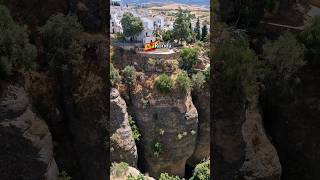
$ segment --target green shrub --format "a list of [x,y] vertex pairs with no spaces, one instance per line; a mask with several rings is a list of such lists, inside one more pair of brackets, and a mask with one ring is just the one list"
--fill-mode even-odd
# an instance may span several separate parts
[[192,68],[198,61],[199,49],[197,48],[185,48],[181,50],[181,58],[179,62],[179,64],[180,68],[188,72],[192,69]]
[[112,86],[114,86],[120,82],[121,82],[121,77],[119,73],[119,70],[114,67],[113,64],[110,64],[110,82]]
[[80,44],[80,36],[83,31],[83,29],[77,18],[74,16],[59,14],[52,16],[47,20],[46,24],[42,27],[40,29],[43,34],[44,46],[44,50],[48,62],[50,66],[54,69],[67,70],[69,65],[77,64],[81,62],[82,58],[82,53],[83,49]]
[[275,85],[280,87],[284,89],[288,87],[287,83],[305,63],[303,59],[304,52],[304,48],[302,44],[298,42],[294,35],[290,33],[286,33],[280,36],[278,40],[273,42],[269,41],[263,46],[263,55],[264,59],[263,70],[264,78],[267,85]]
[[167,93],[171,91],[173,87],[174,83],[172,79],[167,75],[165,74],[163,74],[159,76],[155,83],[156,86],[159,91],[163,93]]
[[69,176],[68,175],[65,171],[61,171],[63,172],[59,172],[58,179],[59,180],[70,180],[73,179]]
[[227,95],[227,97],[232,98],[238,97],[243,100],[247,97],[252,95],[256,93],[256,83],[258,63],[257,58],[255,54],[249,47],[249,45],[246,39],[239,39],[235,40],[231,40],[220,43],[213,55],[216,63],[221,63],[222,65],[220,69],[219,79],[216,80],[217,87],[221,93]]
[[210,161],[205,161],[207,162],[204,162],[200,164],[198,164],[195,168],[192,178],[189,180],[209,180],[210,178]]
[[208,66],[203,73],[205,77],[207,83],[210,83],[210,66]]
[[131,85],[133,85],[136,81],[136,69],[132,66],[126,66],[123,71],[122,74],[123,72],[123,77],[126,84]]
[[111,172],[113,175],[117,177],[125,175],[125,174],[128,170],[129,169],[129,165],[127,163],[123,162],[119,163],[112,163]]
[[159,142],[155,142],[153,145],[153,152],[156,157],[160,157],[159,156],[163,149],[163,145]]
[[162,33],[162,40],[166,42],[173,42],[174,40],[173,34],[172,30],[169,30]]
[[128,120],[131,127],[131,128],[133,135],[134,140],[139,141],[140,141],[140,137],[141,135],[139,131],[139,129],[132,117],[133,116],[128,116]]
[[176,80],[176,84],[179,89],[185,92],[187,92],[191,90],[192,86],[192,82],[188,76],[188,74],[186,72],[182,71],[178,76]]
[[196,73],[198,74],[193,74],[192,76],[192,80],[193,88],[198,89],[196,90],[201,90],[204,86],[206,82],[206,76],[201,72]]
[[129,175],[127,180],[145,180],[145,179],[144,175],[140,173],[137,177],[132,176],[131,174]]
[[303,32],[299,35],[300,40],[302,41],[306,48],[306,55],[305,59],[310,63],[315,64],[320,64],[320,17],[316,17],[313,21],[311,25],[306,27]]
[[0,5],[0,79],[4,79],[11,75],[13,70],[24,69],[35,69],[36,65],[35,60],[37,53],[36,47],[29,43],[28,35],[25,29],[16,24],[13,20],[8,9],[4,6]]
[[167,173],[161,173],[160,176],[159,180],[179,180],[181,179],[177,176],[171,176]]

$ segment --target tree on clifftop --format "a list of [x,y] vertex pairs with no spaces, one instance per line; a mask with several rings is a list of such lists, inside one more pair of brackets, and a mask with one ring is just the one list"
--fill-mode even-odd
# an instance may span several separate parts
[[180,8],[176,14],[176,19],[173,26],[173,37],[179,41],[177,42],[186,41],[191,35],[192,31],[190,27],[192,17],[193,18],[194,18],[194,14],[193,16],[190,12],[191,11],[183,10]]
[[201,38],[200,27],[200,21],[199,16],[196,23],[195,32],[197,41],[198,40],[202,39]]
[[121,20],[122,27],[123,29],[123,33],[125,37],[129,37],[134,36],[141,32],[143,29],[143,24],[140,18],[136,17],[133,16],[133,14],[126,12],[125,12]]

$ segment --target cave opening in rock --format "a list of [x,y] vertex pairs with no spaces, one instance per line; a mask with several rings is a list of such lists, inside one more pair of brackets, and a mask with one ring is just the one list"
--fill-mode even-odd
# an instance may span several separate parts
[[185,167],[185,177],[186,179],[190,179],[192,177],[194,169],[196,168],[190,165],[186,164]]

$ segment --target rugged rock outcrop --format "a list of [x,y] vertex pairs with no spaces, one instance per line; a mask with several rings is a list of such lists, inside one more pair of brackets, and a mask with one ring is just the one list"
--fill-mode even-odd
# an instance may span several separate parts
[[53,156],[53,145],[50,132],[45,122],[37,116],[33,110],[32,106],[29,101],[29,99],[23,87],[16,84],[14,85],[1,82],[0,97],[0,140],[2,144],[0,150],[0,169],[1,179],[5,180],[20,179],[39,179],[58,180],[58,169]]
[[188,160],[188,164],[189,164],[194,167],[197,164],[201,162],[201,161],[210,157],[210,92],[208,87],[203,88],[201,91],[197,90],[193,93],[193,100],[194,104],[197,109],[199,117],[198,118],[199,121],[198,126],[198,133],[196,147],[192,156]]
[[213,132],[214,136],[213,146],[214,144],[213,154],[215,165],[214,177],[218,180],[243,179],[250,180],[279,180],[281,175],[281,167],[276,150],[270,142],[265,133],[264,130],[261,117],[257,108],[255,100],[248,103],[248,107],[243,103],[235,99],[231,100],[221,98],[221,96],[215,96],[214,105],[214,128]]
[[[130,175],[134,177],[139,177],[137,176],[141,175],[141,172],[135,168],[134,167],[130,167],[129,165],[128,169],[123,175],[117,176],[113,174],[110,176],[110,180],[127,180]],[[155,180],[154,178],[147,176],[144,175],[144,179],[147,180]]]
[[142,136],[141,143],[142,158],[140,155],[138,159],[141,159],[145,169],[152,177],[158,177],[161,172],[165,172],[183,177],[185,174],[185,167],[187,159],[189,159],[195,149],[198,123],[198,114],[196,109],[193,104],[191,95],[180,92],[172,92],[168,94],[162,94],[158,92],[150,86],[150,88],[146,87],[148,83],[146,81],[143,88],[138,84],[131,95],[132,106]]
[[132,131],[128,121],[128,117],[127,108],[125,101],[121,98],[117,89],[113,88],[111,91],[110,96],[110,140],[111,147],[110,150],[111,158],[111,162],[118,162],[116,163],[124,162],[128,163],[130,166],[137,167],[137,159],[138,161],[137,152],[137,148],[135,142],[133,138]]
[[296,87],[291,88],[291,90],[280,93],[281,90],[277,91],[268,91],[263,100],[262,98],[264,119],[267,132],[271,136],[276,148],[278,151],[283,170],[283,179],[298,180],[302,179],[309,180],[319,179],[320,177],[319,173],[320,169],[319,165],[320,157],[319,153],[320,141],[319,131],[320,127],[319,123],[320,111],[320,95],[319,91],[320,87],[320,76],[319,65],[307,65],[299,72],[300,82]]

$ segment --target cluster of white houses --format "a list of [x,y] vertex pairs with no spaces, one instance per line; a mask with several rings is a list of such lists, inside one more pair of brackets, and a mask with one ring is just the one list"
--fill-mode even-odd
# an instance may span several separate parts
[[110,0],[110,6],[111,4],[110,13],[110,18],[111,16],[110,25],[110,32],[113,34],[118,33],[122,33],[123,31],[121,23],[121,19],[124,13],[125,12],[129,12],[135,16],[135,17],[139,17],[142,20],[144,29],[140,34],[134,37],[129,38],[126,40],[132,39],[138,41],[145,43],[144,44],[157,41],[156,40],[156,35],[155,37],[156,32],[164,31],[173,29],[174,17],[170,17],[166,16],[163,14],[154,15],[150,12],[146,11],[141,13],[142,12],[139,13],[137,9],[128,7],[128,5],[124,5],[121,0]]

